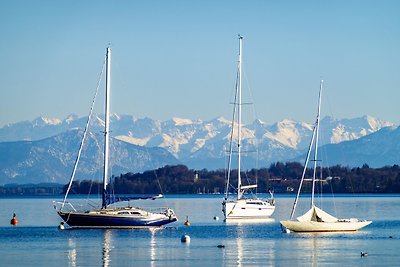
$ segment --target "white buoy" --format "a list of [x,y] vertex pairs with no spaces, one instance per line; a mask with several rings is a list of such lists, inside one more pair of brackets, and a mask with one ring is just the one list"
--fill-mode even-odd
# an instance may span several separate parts
[[185,234],[185,236],[184,234],[181,238],[181,242],[184,243],[190,243],[190,236]]
[[218,216],[214,216],[214,220],[218,221],[219,219],[219,217]]
[[64,222],[61,222],[58,227],[59,230],[64,230],[65,229]]

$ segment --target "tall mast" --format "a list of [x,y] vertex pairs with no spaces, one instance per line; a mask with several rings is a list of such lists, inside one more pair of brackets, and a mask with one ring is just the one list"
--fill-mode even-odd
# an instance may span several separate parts
[[109,166],[108,168],[109,162],[109,107],[110,85],[110,67],[111,55],[111,51],[110,47],[107,47],[106,60],[106,81],[105,104],[105,117],[104,140],[104,161],[103,182],[102,205],[103,210],[107,207],[106,198],[107,185]]
[[238,72],[238,89],[237,87],[238,93],[238,126],[237,124],[238,130],[238,145],[237,143],[238,149],[238,199],[242,198],[243,193],[241,187],[241,109],[242,101],[241,97],[242,91],[241,93],[242,87],[242,46],[243,38],[240,34],[239,37],[239,51]]
[[312,189],[311,206],[314,206],[314,192],[315,188],[316,172],[317,164],[318,148],[319,130],[320,120],[321,100],[322,90],[323,80],[321,80],[320,83],[319,97],[318,104],[318,111],[316,121],[316,138],[315,142],[314,161],[313,177],[312,182]]

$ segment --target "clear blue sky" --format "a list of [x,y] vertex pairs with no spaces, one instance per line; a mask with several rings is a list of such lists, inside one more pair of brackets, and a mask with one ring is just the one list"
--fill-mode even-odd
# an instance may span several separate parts
[[175,117],[209,120],[221,115],[230,118],[231,108],[229,104],[234,83],[238,48],[237,33],[244,35],[244,70],[253,95],[258,117],[269,124],[285,118],[310,122],[314,121],[319,81],[322,76],[325,83],[323,114],[341,118],[351,118],[368,115],[394,122],[400,123],[400,1],[345,0],[341,1],[163,1],[35,1],[3,0],[0,4],[0,34],[1,38],[0,85],[0,126],[41,116],[63,118],[72,113],[82,116],[87,115],[106,47],[110,42],[113,52],[113,73],[112,112],[163,120]]

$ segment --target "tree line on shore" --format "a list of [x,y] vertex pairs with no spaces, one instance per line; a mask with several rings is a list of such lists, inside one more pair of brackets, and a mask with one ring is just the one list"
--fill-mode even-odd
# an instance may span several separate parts
[[[109,186],[109,190],[117,194],[193,194],[206,193],[217,194],[224,193],[227,174],[225,170],[193,170],[183,165],[167,166],[161,168],[141,173],[128,173],[112,177],[112,182]],[[400,167],[396,165],[377,168],[370,168],[366,163],[361,167],[351,168],[338,165],[322,169],[322,175],[318,178],[316,187],[320,192],[327,193],[400,193]],[[253,169],[243,172],[241,176],[244,184],[253,184],[256,180],[258,184],[257,192],[262,193],[272,190],[276,193],[293,193],[297,191],[304,167],[298,162],[272,163],[269,168]],[[30,186],[16,185],[0,187],[0,195],[49,194],[62,194],[68,186]],[[102,183],[89,180],[73,181],[71,190],[72,194],[99,194],[102,190]],[[311,180],[313,169],[306,169],[306,181],[303,187],[303,192],[311,192]],[[237,173],[232,171],[230,184],[237,185]],[[229,191],[234,194],[234,186],[231,186]]]

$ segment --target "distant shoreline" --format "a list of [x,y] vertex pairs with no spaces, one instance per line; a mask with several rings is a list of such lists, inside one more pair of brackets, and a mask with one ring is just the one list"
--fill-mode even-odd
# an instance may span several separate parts
[[[47,183],[45,184],[9,184],[0,186],[0,199],[15,198],[64,198],[64,193],[63,189],[65,185],[57,184]],[[338,197],[347,196],[377,196],[375,197],[384,196],[396,196],[400,197],[400,193],[386,192],[366,192],[344,193],[343,192],[337,193],[327,192],[321,194],[327,197],[332,196],[332,194]],[[178,193],[170,192],[164,194],[166,198],[171,197],[191,196],[196,197],[200,197],[205,196],[209,197],[222,198],[224,194],[220,193]],[[274,197],[293,197],[297,192],[276,192]],[[70,193],[70,198],[76,198],[87,197],[88,194],[78,194]],[[96,198],[98,194],[92,193],[90,198]],[[310,193],[303,193],[301,197],[307,197]],[[269,196],[268,193],[263,192],[258,195],[264,195]],[[119,194],[122,195],[141,195],[139,194]]]

